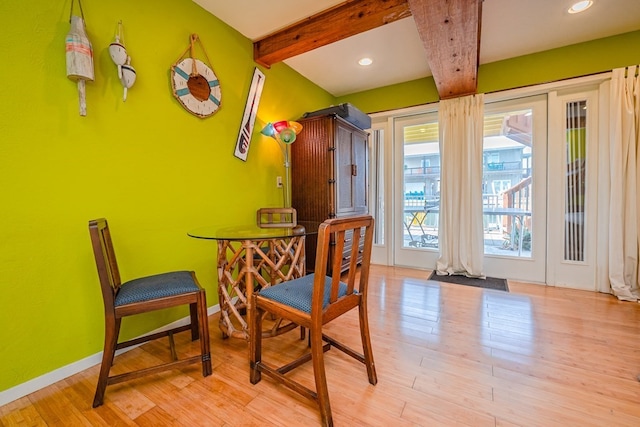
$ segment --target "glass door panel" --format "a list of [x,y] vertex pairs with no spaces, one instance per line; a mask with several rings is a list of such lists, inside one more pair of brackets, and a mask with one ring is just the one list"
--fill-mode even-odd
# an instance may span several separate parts
[[396,223],[394,229],[396,233],[394,257],[395,264],[425,268],[434,268],[438,253],[438,211],[440,196],[440,163],[438,125],[436,112],[415,116],[395,119],[395,139],[398,143],[394,154],[396,159],[395,188]]
[[565,207],[564,254],[564,261],[584,261],[584,217],[586,194],[586,167],[587,163],[586,136],[587,104],[585,99],[566,103],[566,169]]
[[484,254],[531,258],[532,232],[532,147],[533,143],[532,126],[533,110],[525,109],[485,114],[484,123],[483,158],[483,194]]
[[439,207],[440,181],[440,161],[438,135],[438,127],[437,123],[425,123],[404,127],[404,171],[403,188],[404,222],[406,230],[403,240],[403,247],[428,247],[437,248],[438,224],[437,213],[430,212],[430,208]]

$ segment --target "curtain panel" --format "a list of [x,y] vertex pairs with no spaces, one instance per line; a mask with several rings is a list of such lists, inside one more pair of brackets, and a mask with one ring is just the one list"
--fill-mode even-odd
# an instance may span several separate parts
[[441,160],[441,195],[439,217],[439,245],[440,251],[436,269],[438,275],[461,275],[484,278],[483,269],[484,245],[482,197],[482,173],[484,106],[484,94],[463,97],[441,101],[439,111],[439,133]]
[[[609,166],[603,170],[608,173],[609,189],[608,254],[608,283],[599,283],[600,291],[608,284],[612,293],[621,300],[637,301],[640,295],[638,277],[638,233],[640,226],[638,213],[640,200],[638,193],[640,186],[640,176],[638,169],[640,154],[638,147],[640,136],[640,79],[638,66],[613,69],[610,90],[608,132],[608,144]],[[606,177],[601,177],[600,182],[606,181]]]

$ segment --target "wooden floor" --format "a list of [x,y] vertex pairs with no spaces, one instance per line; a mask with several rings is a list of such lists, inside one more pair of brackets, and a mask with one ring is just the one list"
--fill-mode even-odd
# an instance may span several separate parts
[[[635,378],[640,371],[640,304],[619,301],[610,295],[509,282],[509,293],[425,280],[430,272],[372,266],[369,320],[379,381],[376,386],[369,385],[364,367],[335,349],[325,355],[334,420],[337,426],[640,426],[640,382]],[[23,425],[73,426],[77,425],[208,426],[307,426],[320,424],[315,405],[265,378],[255,386],[249,383],[247,343],[236,339],[221,340],[216,315],[211,317],[213,376],[202,378],[199,365],[108,387],[104,406],[92,410],[91,406],[98,370],[97,366],[0,408],[0,424],[4,426]],[[265,340],[265,360],[282,359],[305,349],[296,331],[276,338]],[[116,358],[120,369],[141,365],[168,355],[165,341],[135,349]],[[330,332],[349,343],[358,343],[356,316],[331,323]],[[179,351],[197,354],[199,346],[189,341],[186,333],[176,339]],[[311,384],[310,365],[293,374]],[[270,348],[282,348],[277,356]]]

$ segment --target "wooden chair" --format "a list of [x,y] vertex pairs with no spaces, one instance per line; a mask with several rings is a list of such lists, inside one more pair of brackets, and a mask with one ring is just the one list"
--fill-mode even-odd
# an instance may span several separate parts
[[[324,353],[333,346],[366,365],[369,383],[375,386],[377,379],[369,334],[367,310],[367,288],[373,236],[373,219],[370,215],[326,220],[319,228],[315,268],[314,273],[264,289],[254,294],[249,311],[250,339],[250,381],[254,384],[260,382],[262,372],[304,396],[315,401],[319,406],[323,425],[329,426],[333,424],[324,364]],[[262,330],[262,320],[266,312],[284,318],[309,330],[310,352],[281,367],[275,367],[262,360],[262,334],[253,332]],[[359,353],[323,333],[323,325],[357,307],[359,311],[360,334],[364,354]],[[311,359],[313,365],[315,384],[315,391],[295,381],[285,374]],[[340,271],[344,247],[351,247],[349,267],[342,276],[327,277],[325,273],[329,262],[333,267],[332,271]],[[361,267],[357,266],[357,256],[362,229],[364,232],[364,250]],[[332,234],[335,234],[335,256],[329,260],[329,248]],[[350,242],[345,236],[353,235]]]
[[[261,208],[257,210],[257,225],[261,228],[293,228],[297,226],[297,212],[295,208],[289,207],[281,208]],[[272,281],[272,284],[275,284],[276,276],[270,267],[265,261],[268,259],[275,262],[275,249],[274,242],[272,241],[268,244],[264,244],[258,248],[262,253],[254,253],[254,261],[256,268]]]
[[260,228],[294,228],[297,224],[297,212],[295,208],[288,207],[290,208],[260,208],[257,212],[257,223]]
[[[93,403],[94,408],[102,405],[106,386],[171,369],[177,369],[193,363],[201,363],[203,377],[212,373],[205,290],[198,284],[194,272],[184,271],[169,272],[136,279],[122,283],[107,221],[103,218],[89,221],[89,229],[102,292],[105,314],[105,337],[102,361],[95,395]],[[191,322],[187,325],[118,343],[121,321],[122,317],[181,305],[189,305]],[[116,350],[147,342],[168,335],[172,361],[140,370],[109,376]],[[191,331],[192,340],[200,339],[201,355],[178,360],[172,334],[187,330]]]

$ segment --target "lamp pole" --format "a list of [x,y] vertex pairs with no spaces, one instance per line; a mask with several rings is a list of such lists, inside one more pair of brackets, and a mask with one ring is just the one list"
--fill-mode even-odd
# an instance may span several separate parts
[[296,136],[303,127],[298,122],[288,121],[279,121],[274,124],[269,123],[262,129],[261,134],[274,138],[280,145],[284,158],[285,176],[283,188],[283,195],[284,207],[291,207],[290,182],[290,168],[291,164],[289,158],[290,150],[289,146],[296,140]]
[[286,144],[281,141],[279,141],[283,153],[284,159],[285,174],[283,190],[284,207],[291,207],[290,188],[289,189],[290,175],[290,167],[291,165],[289,157],[289,149],[290,151],[289,145],[291,144]]

